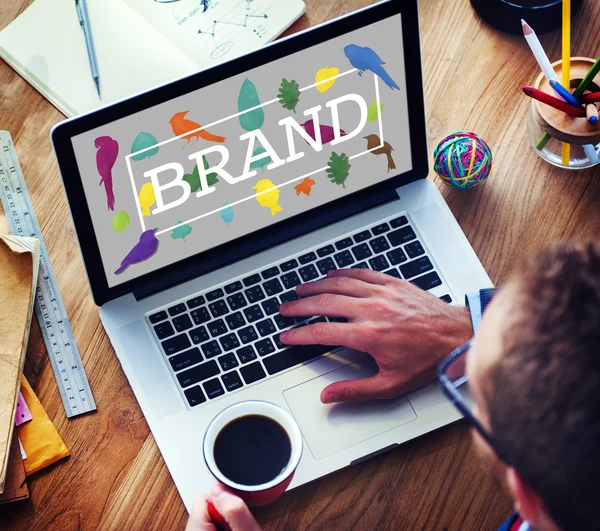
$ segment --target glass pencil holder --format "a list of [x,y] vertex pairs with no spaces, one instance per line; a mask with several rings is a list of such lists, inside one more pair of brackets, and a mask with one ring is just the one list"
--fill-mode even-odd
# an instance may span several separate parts
[[[567,169],[584,169],[592,167],[600,163],[600,119],[593,124],[585,117],[574,117],[534,99],[531,103],[527,127],[529,142],[540,157],[552,165]],[[571,81],[570,85],[571,93],[578,85],[596,61],[588,58],[576,57],[571,59]],[[534,87],[551,95],[556,96],[542,72],[536,81]],[[600,92],[600,74],[587,87],[586,93],[593,92]],[[562,61],[552,64],[559,82],[562,78]],[[568,164],[564,164],[563,157],[565,150]]]

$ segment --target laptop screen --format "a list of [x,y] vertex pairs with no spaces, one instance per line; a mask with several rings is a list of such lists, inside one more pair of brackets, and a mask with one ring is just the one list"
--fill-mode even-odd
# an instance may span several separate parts
[[71,138],[104,269],[110,288],[247,235],[260,240],[265,231],[276,230],[276,224],[401,174],[412,169],[401,18],[398,14],[136,113]]

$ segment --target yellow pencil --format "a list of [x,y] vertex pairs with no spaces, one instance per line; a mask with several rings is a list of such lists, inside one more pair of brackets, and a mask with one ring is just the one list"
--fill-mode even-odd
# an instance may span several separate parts
[[[570,76],[571,38],[571,0],[562,0],[563,8],[562,13],[563,17],[562,24],[562,84],[570,93],[570,85],[571,81]],[[570,159],[570,145],[566,143],[562,143],[562,162],[563,166],[568,166]]]

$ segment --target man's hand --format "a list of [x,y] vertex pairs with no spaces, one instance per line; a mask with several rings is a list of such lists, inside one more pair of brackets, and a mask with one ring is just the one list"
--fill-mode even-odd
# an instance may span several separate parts
[[210,501],[226,522],[231,531],[261,531],[260,527],[253,517],[245,503],[238,497],[229,492],[221,485],[217,485],[212,490],[209,496],[199,495],[196,499],[186,527],[186,531],[217,531],[221,528],[216,525],[211,518],[208,507]]
[[425,385],[434,378],[437,365],[452,350],[470,339],[473,332],[468,308],[451,306],[408,282],[366,269],[331,270],[325,279],[297,286],[296,290],[301,299],[281,305],[280,310],[281,315],[295,317],[319,315],[348,318],[348,323],[318,323],[289,331],[281,335],[282,342],[291,345],[320,344],[330,346],[344,346],[368,353],[374,358],[380,368],[376,376],[358,380],[335,382],[321,392],[321,402],[329,403],[396,397],[408,391]]

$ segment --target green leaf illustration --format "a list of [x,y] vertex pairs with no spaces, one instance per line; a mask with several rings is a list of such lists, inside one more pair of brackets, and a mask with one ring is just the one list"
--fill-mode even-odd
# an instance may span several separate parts
[[[188,224],[184,224],[177,227],[172,231],[171,236],[174,239],[181,239],[185,242],[185,238],[192,232],[192,227]],[[178,224],[182,223],[180,220]]]
[[368,108],[367,119],[372,122],[375,122],[383,112],[383,106],[380,102],[379,106],[377,105],[377,101],[374,101]]
[[[264,172],[264,167],[272,162],[272,158],[268,156],[255,161],[250,164],[250,168],[253,169],[261,168]],[[253,157],[258,156],[258,155],[266,152],[266,149],[259,147],[253,153]]]
[[295,80],[289,81],[283,79],[280,87],[278,95],[278,99],[280,103],[284,108],[288,110],[293,110],[296,114],[296,107],[300,98],[300,94],[299,85]]
[[251,131],[262,128],[265,118],[263,107],[248,112],[244,112],[250,109],[259,106],[261,103],[256,87],[249,79],[245,79],[241,88],[238,99],[238,112],[243,113],[239,117],[240,124],[243,129],[247,131]]
[[118,232],[122,232],[129,226],[130,222],[130,217],[126,211],[122,210],[116,214],[113,219],[112,224],[113,229]]
[[349,158],[344,152],[340,155],[334,152],[333,152],[329,161],[326,171],[328,177],[333,184],[342,185],[345,189],[345,182],[348,176],[351,166],[349,162]]
[[[192,194],[198,191],[202,188],[201,187],[199,172],[198,166],[196,165],[192,173],[184,175],[183,180],[187,182],[190,186]],[[207,174],[207,180],[208,186],[213,186],[220,181],[219,180],[216,173],[212,172],[214,173]],[[209,163],[203,155],[203,165],[206,171],[209,167]]]

